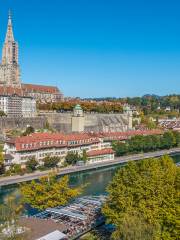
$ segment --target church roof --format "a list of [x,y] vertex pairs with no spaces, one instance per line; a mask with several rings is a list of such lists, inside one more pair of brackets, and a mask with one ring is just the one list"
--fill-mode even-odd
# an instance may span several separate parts
[[0,86],[0,95],[9,96],[16,94],[16,95],[21,96],[28,96],[28,93],[33,92],[47,93],[56,94],[60,94],[60,92],[58,88],[53,86],[34,85],[32,84],[21,84],[21,87],[17,88],[19,87],[4,86]]
[[28,91],[35,92],[43,92],[43,93],[45,92],[55,94],[59,94],[59,89],[57,87],[53,86],[36,85],[34,84],[22,84],[22,89],[26,92],[30,92]]
[[0,86],[0,95],[6,96],[10,96],[15,94],[19,96],[24,96],[23,90],[20,88],[16,88],[9,86]]

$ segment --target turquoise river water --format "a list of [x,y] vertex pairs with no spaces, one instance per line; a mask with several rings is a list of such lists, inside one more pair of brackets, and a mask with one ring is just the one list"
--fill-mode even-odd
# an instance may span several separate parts
[[[79,186],[83,184],[88,184],[83,193],[83,195],[93,195],[102,194],[106,192],[106,189],[111,180],[118,169],[124,165],[120,164],[119,165],[88,171],[71,174],[70,175],[70,182],[71,186]],[[14,197],[18,204],[20,197],[19,189],[18,185],[12,185],[10,186],[0,187],[0,203],[4,203],[9,197]],[[180,154],[179,154],[172,156],[175,162],[180,162]]]

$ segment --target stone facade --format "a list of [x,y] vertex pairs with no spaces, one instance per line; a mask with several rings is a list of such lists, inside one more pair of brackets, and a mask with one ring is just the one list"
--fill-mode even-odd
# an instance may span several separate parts
[[20,71],[18,61],[18,45],[14,38],[12,27],[12,25],[11,14],[9,14],[8,24],[6,36],[5,41],[3,48],[2,57],[2,63],[0,66],[0,86],[8,85],[14,87],[19,87],[21,86],[20,77]]
[[6,117],[0,117],[0,131],[2,132],[9,129],[21,129],[19,130],[25,129],[28,127],[26,126],[31,126],[36,129],[40,129],[45,127],[47,120],[45,117],[37,117],[29,118],[31,117],[26,118]]
[[[132,117],[129,116],[129,113],[119,114],[110,114],[92,113],[94,114],[88,113],[84,113],[84,131],[87,132],[124,132],[130,130],[132,130]],[[51,126],[57,130],[63,132],[71,132],[72,130],[72,113],[42,113],[41,111],[41,115],[46,116]]]

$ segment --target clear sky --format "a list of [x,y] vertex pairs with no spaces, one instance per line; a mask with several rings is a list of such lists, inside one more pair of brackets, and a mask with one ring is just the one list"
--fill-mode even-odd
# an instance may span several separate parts
[[64,92],[65,96],[98,97],[117,96],[115,97],[136,96],[141,96],[146,93],[162,95],[180,92],[180,0],[0,0],[0,47],[2,47],[6,30],[8,9],[12,9],[13,17],[14,35],[19,44],[21,70],[23,82],[30,83],[53,85],[57,85]]

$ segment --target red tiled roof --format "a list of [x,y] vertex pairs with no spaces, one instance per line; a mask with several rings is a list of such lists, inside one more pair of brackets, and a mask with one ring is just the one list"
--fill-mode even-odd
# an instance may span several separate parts
[[84,133],[80,134],[74,134],[66,135],[59,133],[34,133],[28,136],[18,137],[15,140],[16,151],[24,151],[35,150],[43,148],[60,147],[65,147],[69,146],[74,147],[82,145],[86,145],[99,142],[99,140],[97,137],[93,137],[89,135]]
[[160,130],[147,130],[145,131],[139,131],[119,132],[97,133],[79,133],[73,134],[51,133],[34,133],[28,136],[16,137],[18,138],[13,139],[13,141],[9,140],[6,142],[14,143],[17,151],[27,151],[39,149],[43,148],[58,147],[76,147],[82,145],[88,145],[94,143],[99,143],[99,138],[103,138],[105,140],[125,140],[132,136],[139,135],[146,135],[161,134],[164,132]]
[[111,148],[107,148],[107,149],[96,150],[88,151],[87,153],[88,157],[96,156],[101,155],[113,154],[114,152]]
[[28,91],[35,92],[43,92],[43,93],[45,92],[55,94],[59,94],[59,89],[57,87],[53,86],[36,85],[32,84],[22,84],[22,87],[25,92],[30,92]]
[[16,88],[18,87],[4,86],[0,86],[0,95],[6,95],[10,96],[14,94],[15,94],[19,96],[27,96],[29,92],[37,92],[44,93],[59,94],[60,92],[58,88],[54,86],[45,86],[41,85],[25,84],[21,84],[22,87]]
[[6,95],[10,96],[15,94],[19,96],[23,96],[24,94],[22,89],[20,88],[16,88],[8,86],[9,87],[2,86],[4,87],[0,86],[0,95]]
[[129,137],[139,135],[158,135],[163,133],[163,131],[158,129],[153,129],[155,130],[135,130],[124,132],[109,132],[95,133],[91,134],[93,135],[101,138],[115,140],[124,140],[128,138]]

